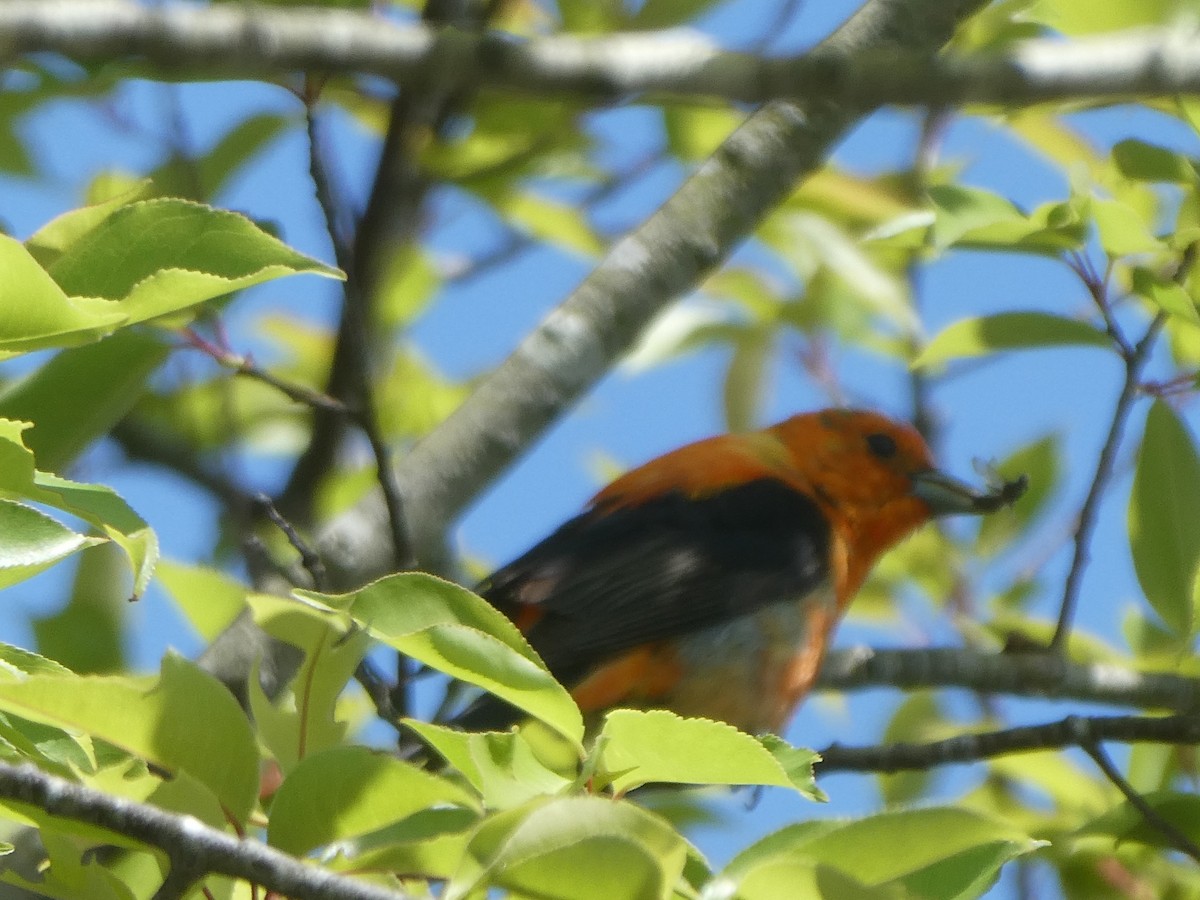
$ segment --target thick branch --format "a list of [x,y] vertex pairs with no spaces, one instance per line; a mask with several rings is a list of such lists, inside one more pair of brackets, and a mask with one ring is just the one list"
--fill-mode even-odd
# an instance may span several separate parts
[[[713,268],[793,189],[796,182],[821,164],[832,146],[864,113],[858,106],[817,100],[802,105],[774,102],[750,117],[650,219],[619,241],[594,271],[441,426],[419,443],[400,465],[398,475],[405,496],[418,557],[428,563],[445,527],[557,417],[609,370],[656,314]],[[842,55],[897,48],[931,54],[948,39],[958,21],[979,5],[979,0],[964,0],[956,5],[938,0],[871,0],[821,46],[822,53]],[[348,582],[379,573],[388,549],[378,540],[383,517],[377,508],[360,507],[334,524],[323,540],[323,555],[344,565]]]
[[1200,90],[1200,47],[1188,28],[1127,33],[1082,41],[1039,40],[1026,42],[1006,56],[928,58],[922,46],[832,46],[806,58],[769,59],[722,51],[701,36],[673,33],[622,34],[595,38],[551,37],[519,42],[506,36],[387,22],[369,14],[337,10],[299,9],[276,10],[247,5],[145,7],[126,0],[11,0],[0,5],[0,50],[6,54],[48,50],[93,63],[140,55],[161,70],[225,78],[271,77],[294,71],[377,74],[399,81],[447,86],[480,84],[538,94],[563,93],[602,99],[650,91],[689,97],[717,97],[754,103],[776,98],[817,98],[865,107],[891,103],[941,105],[969,102],[1016,104],[1074,98],[1116,98],[1131,94],[1170,94]]
[[311,866],[255,840],[240,839],[214,829],[189,816],[179,816],[148,805],[114,797],[47,774],[30,765],[15,766],[0,761],[0,797],[32,805],[52,816],[87,823],[134,839],[163,850],[171,861],[179,860],[186,872],[222,874],[263,886],[273,892],[297,900],[401,900],[405,895]]
[[1174,744],[1194,744],[1200,741],[1200,716],[1143,717],[1087,717],[1069,716],[1057,722],[963,735],[923,744],[893,744],[865,747],[846,747],[835,744],[821,751],[822,760],[818,765],[818,772],[849,771],[893,772],[930,769],[942,765],[977,761],[1003,755],[1076,746],[1086,748],[1102,741],[1140,742]]
[[1003,654],[951,648],[928,648],[912,650],[876,650],[856,648],[829,653],[817,683],[817,690],[855,690],[870,687],[885,687],[903,690],[955,687],[990,693],[1051,698],[1120,706],[1188,712],[1200,711],[1200,679],[1164,673],[1141,673],[1117,665],[1072,663],[1055,653]]

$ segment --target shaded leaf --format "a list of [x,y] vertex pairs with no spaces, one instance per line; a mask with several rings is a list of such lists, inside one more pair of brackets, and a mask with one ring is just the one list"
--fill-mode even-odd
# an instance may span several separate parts
[[68,603],[56,613],[33,619],[32,626],[40,653],[63,664],[77,674],[104,674],[118,671],[125,666],[123,625],[129,597],[129,578],[120,549],[109,543],[81,555]]
[[26,377],[13,383],[0,392],[0,417],[31,422],[35,426],[26,436],[26,444],[35,452],[40,468],[53,471],[63,470],[93,441],[105,435],[134,406],[148,378],[167,356],[169,346],[157,337],[137,331],[123,331],[97,343],[64,350]]
[[169,772],[182,768],[208,787],[237,821],[245,821],[256,800],[258,788],[258,751],[246,717],[225,687],[187,661],[168,654],[158,678],[137,677],[37,675],[20,682],[0,682],[0,707],[23,717],[67,729],[76,729],[104,740]]
[[1112,148],[1113,159],[1121,173],[1127,177],[1144,181],[1161,182],[1193,183],[1197,174],[1193,163],[1187,157],[1161,146],[1133,138],[1118,141]]
[[[901,896],[917,896],[931,900],[977,897],[994,881],[1003,863],[1036,848],[1040,843],[1008,823],[966,809],[951,807],[934,808],[885,812],[863,819],[848,821],[813,821],[790,826],[766,838],[739,854],[718,877],[739,887],[765,868],[789,861],[828,866],[871,888],[893,886],[901,890]],[[755,893],[753,897],[768,897],[768,893]]]
[[469,844],[464,862],[445,888],[444,900],[461,900],[487,885],[548,900],[609,900],[613,898],[666,898],[679,878],[687,858],[687,844],[667,822],[631,804],[598,797],[568,797],[533,803],[489,817],[478,829]]
[[1109,339],[1104,333],[1086,323],[1042,312],[1009,312],[959,320],[951,324],[931,341],[912,364],[914,368],[929,368],[953,359],[981,356],[997,351],[1071,345],[1109,347]]
[[1148,602],[1168,626],[1181,636],[1194,635],[1193,586],[1200,560],[1200,528],[1196,528],[1200,499],[1200,463],[1192,437],[1170,407],[1156,399],[1147,417],[1129,504],[1128,521],[1130,548],[1139,582]]
[[345,746],[333,748],[307,758],[290,773],[274,796],[267,842],[294,855],[303,855],[319,847],[365,835],[391,825],[420,811],[447,805],[476,810],[478,802],[469,792],[451,782],[383,753],[363,747]]

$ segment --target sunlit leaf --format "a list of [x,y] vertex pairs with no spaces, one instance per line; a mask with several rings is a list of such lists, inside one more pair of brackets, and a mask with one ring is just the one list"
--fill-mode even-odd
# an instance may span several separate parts
[[795,780],[773,752],[787,747],[778,738],[766,745],[760,740],[723,723],[702,719],[680,717],[668,711],[615,710],[607,715],[598,744],[601,749],[596,778],[620,794],[650,782],[693,784],[744,784],[789,787],[810,799],[824,799],[812,778],[812,764],[818,757],[811,751],[801,751],[808,764],[797,770],[802,776]]
[[177,199],[156,199],[133,203],[116,210],[95,228],[78,238],[48,267],[51,276],[69,295],[121,301],[117,306],[134,323],[181,310],[229,292],[281,276],[301,272],[341,278],[340,272],[287,247],[239,214]]
[[45,514],[31,507],[13,501],[0,499],[0,532],[4,537],[0,544],[0,589],[34,576],[80,550],[98,543],[100,539],[87,537],[72,531]]
[[38,264],[21,243],[0,234],[0,268],[6,275],[0,291],[0,359],[20,353],[51,347],[71,346],[93,340],[129,321],[128,313],[107,300],[85,297],[68,297],[43,268]]
[[1130,206],[1120,201],[1093,197],[1090,207],[1097,229],[1101,245],[1108,254],[1115,257],[1133,254],[1154,252],[1163,248],[1163,243],[1150,232],[1148,223]]
[[540,760],[522,731],[468,733],[449,727],[408,719],[404,723],[465,778],[480,794],[489,809],[507,809],[527,802],[535,798],[565,793],[573,785],[573,780],[549,768]]

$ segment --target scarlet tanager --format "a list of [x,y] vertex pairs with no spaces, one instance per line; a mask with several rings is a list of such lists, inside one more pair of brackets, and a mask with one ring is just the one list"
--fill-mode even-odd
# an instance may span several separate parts
[[[588,716],[619,706],[656,708],[725,721],[749,732],[779,731],[813,685],[834,628],[879,556],[933,516],[987,513],[1016,499],[1024,489],[1023,478],[981,493],[936,469],[925,441],[913,427],[872,412],[828,409],[794,416],[758,432],[717,436],[681,447],[626,473],[597,494],[583,512],[482,583],[477,591],[512,620]],[[501,728],[519,718],[514,709],[487,695],[461,714],[457,723],[470,729]]]

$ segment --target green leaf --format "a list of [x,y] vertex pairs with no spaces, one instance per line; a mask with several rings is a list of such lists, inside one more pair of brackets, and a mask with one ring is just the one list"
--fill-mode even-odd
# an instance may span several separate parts
[[935,222],[932,233],[934,249],[957,247],[1040,254],[1057,257],[1063,250],[1080,248],[1087,237],[1087,198],[1073,198],[1069,201],[1045,204],[1027,216],[1007,199],[983,190],[952,185],[936,185],[928,191],[934,204]]
[[618,795],[651,782],[687,784],[756,785],[789,787],[809,799],[824,799],[812,779],[812,764],[818,756],[811,751],[801,751],[807,764],[799,767],[800,777],[793,778],[796,767],[789,771],[774,754],[790,748],[778,738],[771,740],[770,745],[727,724],[698,718],[684,718],[665,710],[641,711],[622,709],[608,713],[596,746],[601,748],[595,778],[603,785],[610,785]]
[[662,108],[663,124],[665,130],[668,150],[682,162],[700,162],[712,154],[740,124],[744,117],[727,108],[689,104],[665,103]]
[[237,821],[244,822],[254,806],[258,790],[258,750],[246,717],[227,688],[189,662],[169,654],[164,658],[161,675],[156,679],[142,677],[37,675],[20,682],[0,682],[0,707],[19,716],[65,729],[75,729],[100,738],[167,771],[184,770],[208,787]]
[[[1111,836],[1116,842],[1133,841],[1150,846],[1166,849],[1175,847],[1159,829],[1148,823],[1142,813],[1126,801],[1081,827],[1080,834],[1099,834]],[[1200,798],[1194,794],[1171,790],[1144,792],[1143,797],[1154,811],[1194,841],[1200,840]]]
[[129,589],[128,576],[121,550],[112,544],[106,544],[81,555],[68,604],[58,612],[34,619],[32,625],[39,652],[60,662],[77,674],[102,674],[116,672],[125,667],[123,624],[128,607]]
[[126,323],[129,317],[126,311],[106,300],[84,297],[69,298],[19,241],[0,234],[0,270],[6,274],[0,289],[0,359],[35,350],[86,343]]
[[[207,200],[216,197],[237,172],[291,123],[291,118],[274,114],[258,114],[242,119],[220,138],[212,148],[201,156],[186,158],[175,156],[150,175],[157,194],[184,196]],[[368,4],[363,0],[356,5],[364,7]]]
[[886,268],[869,255],[857,239],[827,219],[809,212],[799,211],[784,215],[774,215],[759,231],[760,236],[774,248],[802,274],[813,265],[826,271],[847,287],[857,300],[874,315],[883,319],[896,331],[905,334],[915,331],[918,324],[908,300],[907,286],[897,273]]
[[26,437],[26,443],[34,452],[41,468],[52,471],[64,470],[92,441],[106,434],[135,404],[148,378],[159,366],[169,351],[168,345],[157,337],[137,331],[123,331],[97,343],[61,351],[45,364],[24,378],[14,382],[0,392],[0,417],[31,422],[36,426]]
[[510,191],[488,198],[498,213],[509,223],[525,231],[539,240],[559,246],[568,251],[589,257],[595,257],[603,251],[604,245],[587,222],[585,212],[580,207],[547,198],[529,191]]
[[154,199],[127,205],[108,216],[100,225],[74,242],[48,269],[52,277],[70,296],[101,297],[118,302],[131,324],[183,310],[219,296],[281,276],[303,272],[338,278],[343,274],[288,247],[239,214],[177,199]]
[[462,587],[422,573],[403,573],[383,578],[355,592],[334,596],[299,590],[296,594],[329,608],[344,610],[379,640],[433,668],[485,689],[538,719],[579,747],[583,732],[582,715],[566,690],[556,682],[513,624],[494,607]]
[[1147,268],[1138,266],[1132,268],[1131,276],[1133,292],[1157,305],[1162,310],[1193,324],[1200,324],[1200,317],[1195,302],[1184,287],[1173,278],[1163,276]]
[[1069,36],[1079,36],[1120,30],[1143,25],[1158,25],[1168,20],[1179,11],[1179,5],[1173,0],[1107,0],[1102,4],[1078,0],[1038,0],[1021,12],[1026,21],[1043,23]]
[[468,733],[452,728],[405,718],[404,724],[440,755],[478,791],[489,809],[508,809],[542,796],[562,794],[572,787],[574,781],[542,764],[522,731]]
[[1112,156],[1120,172],[1128,178],[1153,182],[1194,183],[1197,175],[1194,164],[1185,156],[1158,145],[1130,138],[1117,142],[1112,149]]
[[1160,251],[1165,245],[1149,231],[1149,225],[1133,207],[1120,201],[1094,197],[1090,204],[1090,211],[1096,225],[1100,244],[1109,255],[1115,257]]
[[963,319],[951,324],[931,341],[912,364],[913,368],[930,368],[954,359],[980,356],[1003,350],[1077,345],[1082,346],[1109,347],[1108,336],[1086,323],[1042,312],[1009,312]]
[[[739,854],[717,878],[738,889],[737,897],[747,900],[769,897],[780,883],[776,877],[765,879],[762,873],[789,871],[781,863],[826,865],[870,888],[889,887],[901,889],[901,896],[914,896],[929,900],[951,900],[979,896],[993,883],[1003,863],[1038,847],[1041,842],[1030,839],[1024,831],[1004,822],[964,808],[942,807],[885,812],[850,822],[814,821],[791,826],[771,835]],[[754,893],[742,892],[742,884],[754,884]]]
[[202,639],[209,642],[234,621],[246,607],[246,587],[217,570],[201,566],[193,566],[165,559],[159,562],[154,573]]
[[1023,233],[1027,227],[1027,218],[1012,202],[996,194],[984,190],[957,185],[935,185],[930,187],[928,194],[934,207],[936,217],[932,232],[932,239],[935,247],[941,249],[953,246],[968,234],[981,228],[1003,224],[1011,226],[1018,232]]
[[624,27],[628,22],[628,17],[623,0],[557,0],[557,5],[564,31],[578,34],[605,33]]
[[677,27],[693,20],[717,4],[721,0],[647,0],[633,17],[628,26],[634,29],[661,29]]
[[101,539],[83,536],[67,528],[45,514],[31,507],[13,501],[0,499],[0,534],[5,538],[0,543],[0,588],[7,587],[40,573],[81,549],[99,543]]
[[[883,744],[919,743],[937,739],[945,736],[945,718],[936,694],[930,691],[917,691],[906,697],[895,710],[887,724],[882,740]],[[933,777],[930,771],[903,771],[878,776],[882,801],[886,805],[892,807],[915,802],[923,795]]]
[[608,900],[612,898],[668,898],[682,872],[688,855],[686,842],[667,822],[631,804],[600,797],[569,797],[537,802],[489,817],[475,832],[460,869],[446,886],[443,900],[463,900],[488,886],[544,900]]
[[71,246],[89,232],[93,230],[117,210],[145,196],[152,186],[148,178],[129,190],[121,192],[104,201],[66,212],[56,217],[32,235],[25,243],[27,250],[41,266],[50,266]]
[[338,699],[369,646],[368,634],[320,611],[289,598],[253,594],[247,598],[256,621],[265,632],[288,647],[304,653],[298,666],[276,666],[292,673],[291,694],[269,701],[255,677],[249,680],[249,697],[253,714],[262,740],[269,748],[284,772],[289,772],[308,755],[344,742],[347,724],[338,717]]
[[767,367],[772,358],[772,328],[749,328],[744,330],[735,342],[723,386],[723,397],[726,423],[729,431],[736,432],[748,431],[758,424],[760,410],[764,399],[763,384]]
[[1200,530],[1196,526],[1196,510],[1200,508],[1200,463],[1192,437],[1171,408],[1160,400],[1156,400],[1147,417],[1129,504],[1128,521],[1130,548],[1139,582],[1148,602],[1168,626],[1182,637],[1195,634],[1192,596],[1200,555]]
[[49,473],[37,472],[34,479],[38,491],[34,499],[43,500],[86,521],[99,529],[126,553],[133,571],[132,599],[137,599],[143,594],[152,576],[159,554],[158,540],[154,532],[115,491],[103,485],[74,482]]
[[118,544],[129,557],[134,573],[134,597],[140,596],[150,579],[158,554],[157,539],[153,532],[114,491],[105,486],[77,483],[34,469],[34,456],[23,443],[23,432],[29,428],[30,424],[0,418],[0,493],[51,505],[70,513],[101,529],[107,538]]
[[304,855],[317,848],[365,835],[391,825],[420,811],[447,805],[476,810],[479,803],[472,794],[451,782],[387,755],[364,747],[344,746],[330,749],[307,758],[290,773],[274,796],[268,833],[268,843],[293,855]]
[[477,813],[460,807],[444,807],[417,812],[383,829],[347,844],[339,845],[339,853],[324,864],[335,871],[364,872],[403,872],[410,876],[445,881],[450,879],[458,867],[479,817]]

